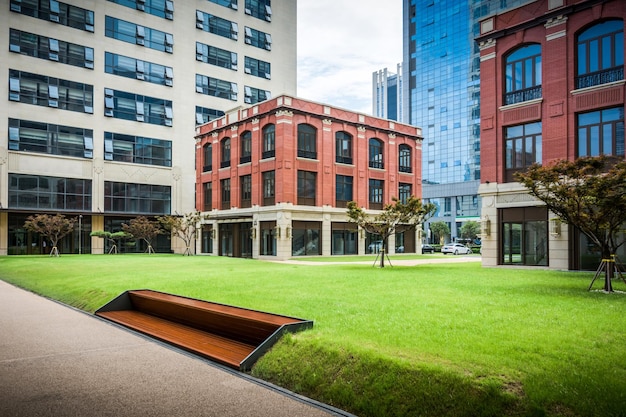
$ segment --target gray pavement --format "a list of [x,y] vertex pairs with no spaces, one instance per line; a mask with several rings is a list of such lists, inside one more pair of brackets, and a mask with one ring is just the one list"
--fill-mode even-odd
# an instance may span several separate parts
[[294,394],[240,373],[229,370],[121,328],[98,318],[0,281],[0,416],[150,416],[291,417],[304,416],[309,417],[352,416],[347,413]]

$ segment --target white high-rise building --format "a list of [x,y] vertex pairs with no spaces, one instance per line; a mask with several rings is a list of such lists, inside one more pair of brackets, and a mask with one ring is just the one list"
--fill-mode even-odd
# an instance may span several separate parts
[[[30,214],[61,214],[81,220],[78,228],[61,242],[61,253],[104,253],[105,241],[90,237],[91,230],[117,231],[133,217],[188,213],[195,208],[195,172],[194,159],[196,126],[225,114],[228,110],[253,104],[281,94],[296,94],[296,1],[246,0],[40,0],[0,0],[0,255],[48,253],[50,246],[42,237],[24,230],[24,222]],[[170,242],[163,235],[156,246],[162,250],[170,250]]]

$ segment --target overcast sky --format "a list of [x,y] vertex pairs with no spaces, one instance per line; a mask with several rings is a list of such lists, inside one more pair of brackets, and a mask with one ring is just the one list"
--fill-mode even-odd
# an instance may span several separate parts
[[372,106],[372,73],[386,67],[392,72],[396,73],[396,65],[402,61],[402,0],[298,0],[298,97],[351,110],[371,114]]

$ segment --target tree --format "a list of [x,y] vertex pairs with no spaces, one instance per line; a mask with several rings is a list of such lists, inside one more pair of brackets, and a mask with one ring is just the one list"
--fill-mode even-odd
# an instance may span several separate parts
[[77,219],[75,218],[68,219],[64,215],[58,214],[53,216],[45,214],[30,215],[24,224],[24,228],[29,231],[37,233],[50,240],[52,247],[50,254],[50,256],[59,256],[58,243],[61,239],[73,231]]
[[129,224],[122,223],[122,227],[123,231],[130,235],[132,238],[145,241],[148,246],[145,252],[151,253],[155,252],[152,245],[152,241],[156,238],[157,235],[163,233],[159,226],[158,222],[150,220],[143,216],[140,216],[130,220]]
[[178,236],[185,244],[186,248],[182,255],[192,255],[190,247],[195,240],[197,235],[197,228],[202,217],[199,211],[194,211],[181,216],[166,215],[157,217],[157,219],[163,228],[164,229],[171,234]]
[[92,236],[102,238],[108,241],[112,245],[108,253],[110,254],[113,253],[117,254],[118,252],[119,240],[124,239],[129,237],[129,234],[123,231],[114,232],[102,231],[94,231],[89,234]]
[[442,246],[445,242],[445,237],[450,235],[450,229],[446,222],[441,221],[437,221],[439,222],[434,222],[430,223],[430,229],[433,234],[434,241],[438,241]]
[[530,194],[541,201],[563,222],[577,228],[601,249],[602,264],[605,269],[604,291],[609,292],[613,291],[611,282],[615,267],[615,253],[625,242],[623,233],[620,235],[626,221],[626,161],[622,158],[601,156],[579,158],[574,161],[561,160],[549,166],[532,165],[527,171],[518,173],[516,179],[529,190]]
[[460,234],[462,238],[467,239],[474,240],[480,232],[480,224],[475,221],[466,221],[462,226],[460,230]]
[[355,223],[367,232],[381,236],[382,241],[382,245],[380,261],[380,267],[384,268],[384,259],[386,251],[387,239],[392,235],[401,231],[398,229],[408,225],[415,225],[424,221],[435,212],[436,208],[433,203],[422,204],[420,200],[412,195],[404,204],[398,198],[393,198],[393,203],[385,205],[381,213],[373,216],[366,214],[364,210],[358,206],[356,202],[350,201],[347,205],[348,210],[347,214],[350,221]]

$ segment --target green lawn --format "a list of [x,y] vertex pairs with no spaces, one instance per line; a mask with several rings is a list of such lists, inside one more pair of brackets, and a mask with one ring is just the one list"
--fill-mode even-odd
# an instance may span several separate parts
[[[60,257],[0,257],[0,279],[91,312],[127,289],[145,288],[314,320],[314,329],[285,337],[257,363],[251,374],[361,416],[626,416],[626,293],[607,294],[586,290],[594,274],[522,269],[481,268],[480,263],[436,264],[374,268],[369,264],[299,265],[217,257],[185,257],[178,255],[64,255]],[[615,289],[626,290],[624,282],[615,281]]]

